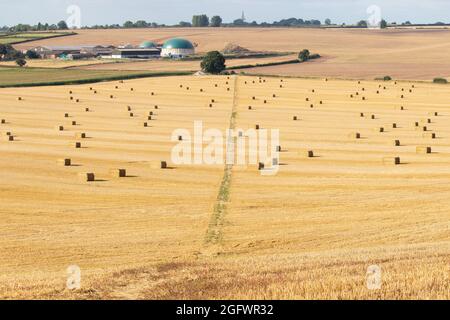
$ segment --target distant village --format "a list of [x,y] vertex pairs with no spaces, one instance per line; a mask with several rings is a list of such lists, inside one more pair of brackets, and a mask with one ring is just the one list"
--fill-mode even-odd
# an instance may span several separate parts
[[75,60],[95,58],[112,59],[136,59],[169,58],[178,59],[194,55],[195,53],[195,45],[188,40],[181,38],[173,38],[161,44],[156,43],[152,41],[145,41],[138,46],[134,46],[129,44],[117,47],[113,46],[94,45],[86,46],[39,46],[31,49],[40,59],[52,59]]

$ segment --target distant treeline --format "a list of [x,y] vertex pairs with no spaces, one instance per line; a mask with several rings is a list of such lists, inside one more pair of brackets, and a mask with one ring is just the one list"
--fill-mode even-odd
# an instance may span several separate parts
[[[210,18],[204,14],[193,16],[191,21],[182,21],[177,24],[173,25],[160,24],[156,22],[149,22],[142,20],[134,21],[127,21],[122,24],[113,24],[85,26],[83,29],[94,29],[149,28],[176,27],[318,27],[322,26],[356,28],[368,28],[367,21],[362,20],[354,24],[333,24],[330,19],[326,19],[323,23],[319,20],[313,19],[307,20],[299,18],[290,18],[272,22],[263,22],[259,23],[255,21],[249,22],[243,17],[228,23],[223,22],[222,18],[217,15]],[[7,32],[41,31],[54,30],[67,30],[68,28],[66,21],[61,21],[57,24],[39,23],[36,25],[20,24],[10,27],[4,26],[0,31]],[[428,24],[414,24],[408,21],[398,24],[394,22],[389,23],[382,19],[380,27],[385,28],[389,26],[446,26],[450,24],[439,22]]]

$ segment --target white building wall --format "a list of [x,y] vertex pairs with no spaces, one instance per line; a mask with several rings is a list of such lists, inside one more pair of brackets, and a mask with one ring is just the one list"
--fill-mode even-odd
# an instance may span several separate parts
[[195,50],[193,49],[167,49],[163,48],[161,54],[162,57],[179,56],[186,56],[195,54]]

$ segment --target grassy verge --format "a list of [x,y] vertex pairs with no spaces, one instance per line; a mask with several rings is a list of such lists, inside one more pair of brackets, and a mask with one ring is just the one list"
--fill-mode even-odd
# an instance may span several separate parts
[[153,72],[131,71],[103,70],[87,70],[65,69],[35,68],[1,67],[0,70],[0,88],[11,87],[21,87],[42,86],[61,85],[82,84],[98,82],[141,78],[148,77],[174,76],[177,75],[188,75],[192,72]]

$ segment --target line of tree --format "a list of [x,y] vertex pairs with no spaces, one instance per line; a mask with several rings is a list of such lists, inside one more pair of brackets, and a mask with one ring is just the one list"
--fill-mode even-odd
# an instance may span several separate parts
[[50,24],[46,23],[44,24],[39,22],[39,23],[35,25],[23,24],[18,24],[14,26],[10,27],[6,26],[2,27],[0,30],[6,32],[17,32],[38,31],[49,31],[64,30],[68,30],[69,28],[66,22],[62,20],[56,24]]
[[[174,25],[159,24],[155,22],[149,22],[142,20],[134,21],[127,21],[122,24],[98,25],[86,26],[82,29],[109,29],[132,28],[150,28],[173,27],[262,27],[317,27],[322,25],[321,21],[316,19],[306,20],[299,18],[282,19],[271,23],[265,22],[258,23],[257,21],[247,22],[241,18],[237,19],[230,23],[224,23],[222,17],[215,15],[210,18],[204,14],[199,15],[194,15],[191,22],[182,21]],[[49,31],[62,30],[69,30],[68,26],[65,21],[61,21],[56,24],[40,23],[36,25],[20,24],[11,27],[5,26],[0,29],[0,31],[5,32]],[[368,28],[368,21],[362,20],[353,25],[340,24],[335,26],[348,27]],[[420,24],[422,25],[438,26],[449,25],[443,22],[438,22],[430,24]],[[324,25],[331,26],[333,22],[329,19],[324,19]],[[386,20],[382,20],[380,27],[387,28],[388,24]],[[405,26],[409,26],[413,25],[410,21],[406,21],[398,25]],[[391,22],[390,25],[397,25],[397,22]]]

